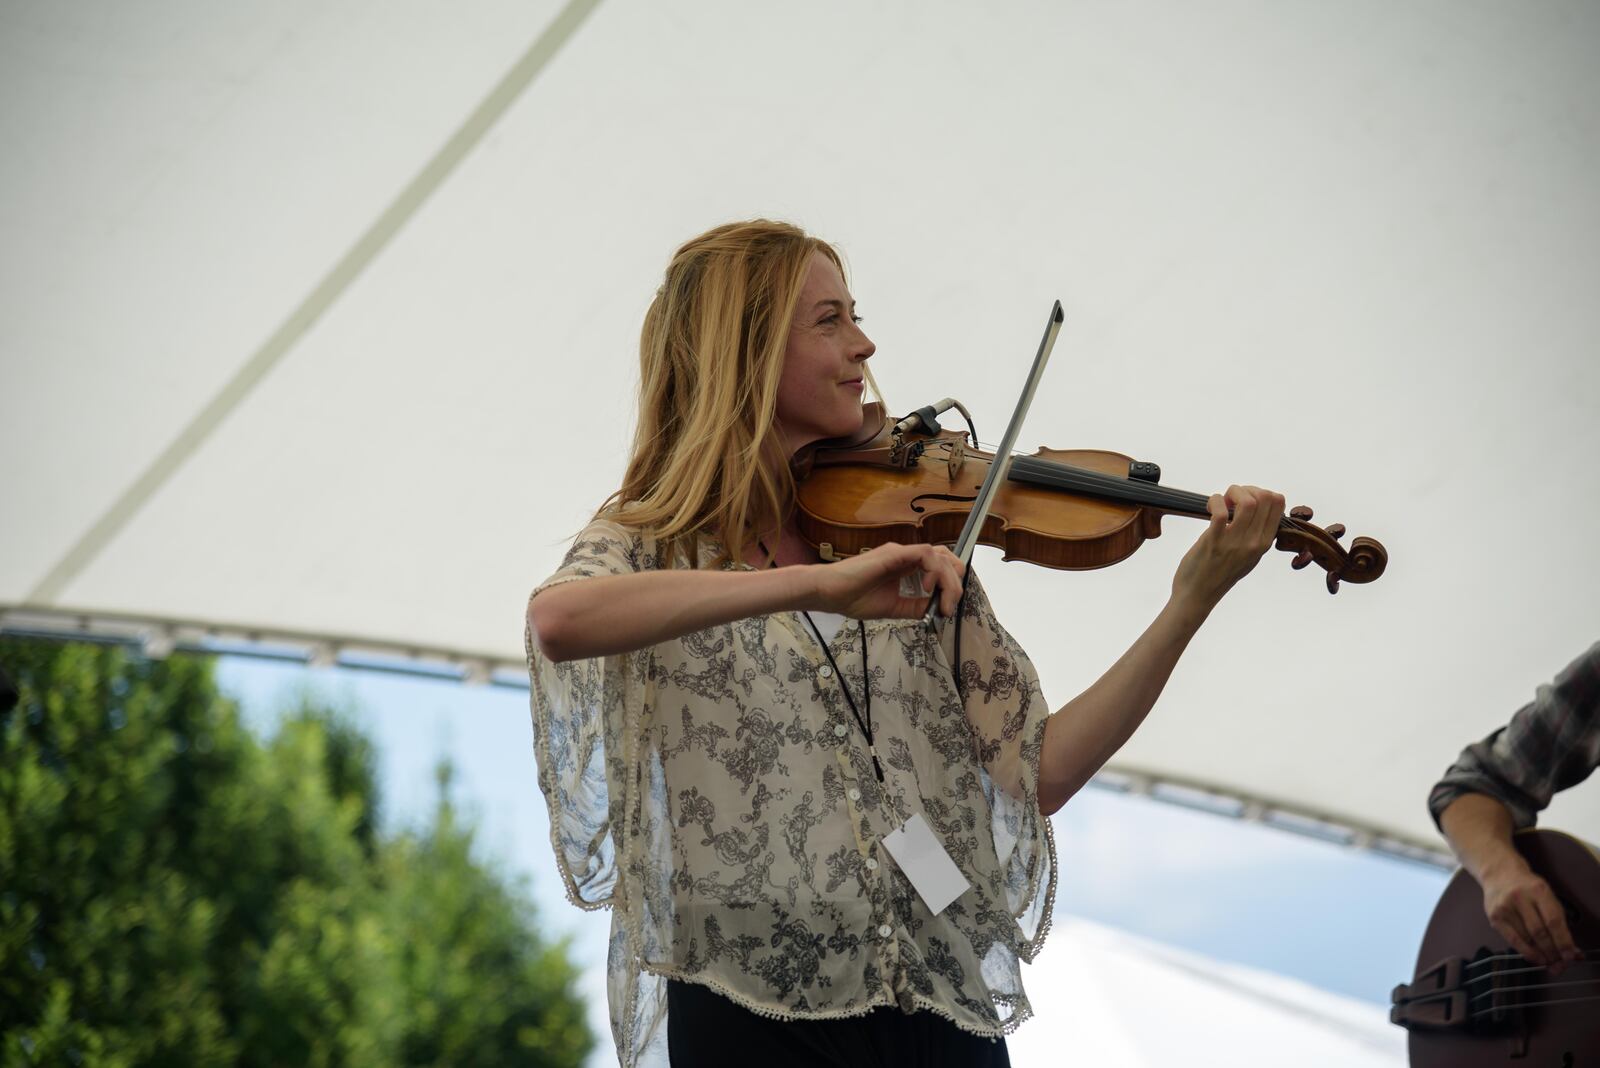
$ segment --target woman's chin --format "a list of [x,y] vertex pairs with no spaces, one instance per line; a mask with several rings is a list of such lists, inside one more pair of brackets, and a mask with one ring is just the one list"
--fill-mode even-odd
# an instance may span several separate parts
[[[794,448],[799,448],[818,441],[853,438],[859,434],[865,422],[865,409],[860,405],[853,405],[846,409],[842,408],[835,417],[813,422],[808,430],[800,432],[786,432],[785,436]],[[784,425],[780,419],[780,428]]]
[[848,415],[842,415],[833,433],[828,436],[834,438],[843,438],[852,437],[858,434],[862,428],[865,417],[865,409],[859,405],[855,405]]

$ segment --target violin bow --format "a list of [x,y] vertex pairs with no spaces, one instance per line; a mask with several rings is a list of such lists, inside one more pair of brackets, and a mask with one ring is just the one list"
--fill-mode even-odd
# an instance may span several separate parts
[[[981,529],[991,509],[995,494],[1010,468],[1014,445],[1038,387],[1064,318],[1061,301],[1055,300],[1040,345],[1012,417],[994,454],[995,458],[984,481],[959,537],[952,551],[965,568],[969,563]],[[935,628],[940,590],[936,583],[923,617],[923,627],[931,632]]]

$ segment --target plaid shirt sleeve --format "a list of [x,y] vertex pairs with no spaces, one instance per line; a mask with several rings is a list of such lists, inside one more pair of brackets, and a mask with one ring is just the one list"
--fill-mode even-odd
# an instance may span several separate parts
[[1466,748],[1429,794],[1429,809],[1437,826],[1442,811],[1462,793],[1475,792],[1494,797],[1505,805],[1518,829],[1531,827],[1556,792],[1585,780],[1600,762],[1600,643],[1594,644],[1550,683],[1537,687],[1535,699],[1517,712],[1508,724]]

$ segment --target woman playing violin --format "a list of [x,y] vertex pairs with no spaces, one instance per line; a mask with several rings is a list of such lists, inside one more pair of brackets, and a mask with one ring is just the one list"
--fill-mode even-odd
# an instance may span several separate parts
[[[1048,819],[1116,752],[1147,715],[1185,647],[1215,606],[1273,542],[1283,497],[1242,485],[1210,498],[1211,522],[1177,567],[1170,598],[1129,650],[1084,692],[1051,713],[1030,660],[997,619],[981,585],[944,546],[890,544],[826,565],[796,531],[791,456],[814,441],[857,433],[873,354],[833,247],[789,225],[760,220],[717,227],[679,248],[644,319],[638,428],[623,483],[528,602],[527,637],[540,785],[551,808],[553,842],[571,899],[582,908],[613,908],[608,1000],[622,1064],[851,1064],[1006,1065],[1005,1036],[1032,1013],[1018,967],[1040,950],[1049,927],[1057,869]],[[900,844],[920,833],[943,858],[938,879]],[[918,620],[934,588],[949,624],[927,632]]]

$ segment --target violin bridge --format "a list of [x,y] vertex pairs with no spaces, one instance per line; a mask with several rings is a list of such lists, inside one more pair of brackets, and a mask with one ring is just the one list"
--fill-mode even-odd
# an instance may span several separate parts
[[966,450],[963,442],[954,442],[950,445],[947,457],[947,472],[949,480],[954,483],[963,467],[966,459]]

